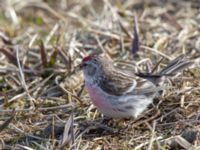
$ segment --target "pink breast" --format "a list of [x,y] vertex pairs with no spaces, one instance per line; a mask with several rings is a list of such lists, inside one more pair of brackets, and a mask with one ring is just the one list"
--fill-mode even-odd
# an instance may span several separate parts
[[88,84],[86,84],[86,88],[88,91],[92,102],[96,107],[101,109],[102,108],[108,107],[109,105],[109,104],[102,93],[101,92],[97,87],[92,86]]

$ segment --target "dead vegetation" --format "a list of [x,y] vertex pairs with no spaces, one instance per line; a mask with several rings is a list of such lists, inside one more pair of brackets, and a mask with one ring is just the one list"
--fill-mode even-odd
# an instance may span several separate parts
[[195,67],[187,70],[166,82],[174,88],[165,91],[164,95],[157,98],[152,106],[138,119],[124,120],[105,120],[91,104],[87,93],[83,88],[83,74],[78,70],[78,66],[84,56],[94,52],[100,53],[112,59],[119,67],[124,67],[133,71],[149,72],[162,60],[157,69],[166,65],[169,61],[182,54],[186,54],[197,62],[200,53],[200,1],[172,0],[167,2],[160,0],[127,0],[123,1],[119,0],[80,1],[62,0],[55,1],[51,0],[15,0],[5,1],[1,0],[0,7],[0,88],[0,136],[2,149],[150,149],[200,149],[200,64],[196,63]]

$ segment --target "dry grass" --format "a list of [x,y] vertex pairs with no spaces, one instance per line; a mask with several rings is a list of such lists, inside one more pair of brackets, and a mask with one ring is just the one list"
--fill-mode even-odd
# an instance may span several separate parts
[[[30,1],[20,0],[1,1],[0,6],[0,71],[1,75],[0,80],[0,131],[1,147],[9,149],[149,149],[200,149],[200,71],[198,63],[178,76],[171,79],[169,83],[173,86],[172,90],[167,90],[164,95],[157,98],[152,106],[138,119],[124,120],[112,120],[106,121],[91,104],[87,93],[83,88],[83,75],[77,68],[83,57],[93,52],[98,52],[114,60],[118,66],[125,67],[133,71],[148,71],[163,58],[160,67],[164,66],[172,59],[181,54],[187,54],[192,59],[196,60],[200,55],[200,4],[198,0],[174,0],[166,2],[159,0],[128,0],[124,1],[118,0],[80,1],[60,0],[56,1],[34,0]],[[134,15],[138,18],[140,49],[133,58],[132,39],[133,39]]]

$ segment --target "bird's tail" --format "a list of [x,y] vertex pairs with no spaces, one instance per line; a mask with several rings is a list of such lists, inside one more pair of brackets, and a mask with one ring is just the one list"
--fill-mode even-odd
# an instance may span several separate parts
[[173,76],[187,68],[189,68],[194,62],[191,60],[187,59],[185,55],[181,55],[179,56],[173,60],[164,68],[158,73],[156,74],[149,74],[151,73],[143,74],[144,73],[135,74],[141,77],[145,78],[157,85],[158,85],[162,84],[166,76]]
[[182,56],[179,56],[173,60],[163,69],[158,73],[162,76],[164,75],[165,76],[170,76],[174,75],[179,72],[180,72],[189,67],[194,63],[192,60],[187,59],[185,55],[180,55]]

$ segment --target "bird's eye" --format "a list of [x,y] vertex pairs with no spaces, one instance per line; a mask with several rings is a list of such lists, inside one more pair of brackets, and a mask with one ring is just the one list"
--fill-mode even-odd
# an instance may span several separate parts
[[82,66],[82,67],[86,67],[87,65],[87,63],[83,63]]

